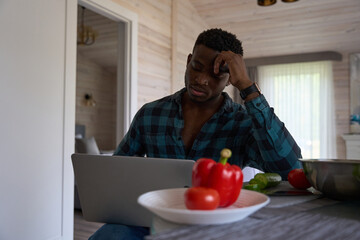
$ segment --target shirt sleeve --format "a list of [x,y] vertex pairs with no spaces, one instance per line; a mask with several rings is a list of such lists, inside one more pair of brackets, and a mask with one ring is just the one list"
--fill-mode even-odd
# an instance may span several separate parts
[[128,131],[118,146],[114,153],[114,155],[135,156],[139,156],[143,157],[145,155],[145,151],[143,145],[141,141],[141,136],[140,132],[142,115],[143,115],[143,108],[138,111],[133,120]]
[[249,159],[249,166],[255,167],[266,172],[275,172],[280,174],[285,181],[289,172],[295,168],[301,168],[300,161],[297,159],[301,158],[301,150],[285,126],[274,113],[274,109],[270,107],[264,96],[262,95],[245,103],[246,109],[252,120],[252,140],[249,140],[247,148]]

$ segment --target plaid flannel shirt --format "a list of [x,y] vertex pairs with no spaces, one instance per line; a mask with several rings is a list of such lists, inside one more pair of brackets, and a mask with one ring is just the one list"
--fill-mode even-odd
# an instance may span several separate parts
[[298,160],[301,156],[301,150],[283,124],[274,113],[273,109],[269,106],[263,95],[245,103],[245,107],[240,104],[234,103],[227,93],[222,93],[225,99],[223,104],[219,111],[215,114],[205,123],[196,138],[187,155],[181,134],[184,124],[181,103],[182,94],[187,90],[184,88],[176,93],[153,102],[145,104],[137,113],[133,120],[129,130],[115,151],[114,155],[144,156],[162,158],[191,159],[196,160],[204,157],[216,160],[220,159],[220,153],[223,148],[230,148],[233,156],[227,161],[231,164],[236,164],[242,168],[249,166],[268,172],[278,172],[283,179],[287,179],[287,175],[290,170],[301,167]]

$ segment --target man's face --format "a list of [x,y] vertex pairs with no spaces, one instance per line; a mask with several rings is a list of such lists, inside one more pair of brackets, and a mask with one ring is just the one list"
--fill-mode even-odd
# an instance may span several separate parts
[[207,47],[203,45],[197,45],[194,50],[193,55],[189,54],[187,64],[185,75],[185,86],[188,94],[191,100],[198,102],[205,102],[210,101],[215,98],[219,96],[225,87],[229,79],[229,73],[221,71],[216,76],[214,73],[214,62],[219,52]]

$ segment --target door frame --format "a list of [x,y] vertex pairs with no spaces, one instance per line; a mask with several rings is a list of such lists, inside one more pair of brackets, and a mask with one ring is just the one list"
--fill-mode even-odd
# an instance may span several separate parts
[[120,22],[124,24],[119,24],[118,58],[117,77],[117,96],[116,119],[116,143],[119,143],[129,128],[132,120],[136,113],[137,109],[137,58],[138,36],[138,18],[137,14],[117,4],[110,0],[78,0],[78,4],[91,10],[116,22]]
[[73,239],[74,217],[74,175],[71,160],[71,154],[74,153],[75,127],[76,65],[76,57],[77,49],[76,44],[77,22],[77,8],[78,4],[86,7],[117,22],[123,22],[124,33],[124,41],[126,45],[124,53],[123,64],[124,74],[118,74],[118,89],[117,100],[116,139],[118,143],[129,127],[132,119],[137,111],[137,57],[138,35],[138,18],[136,14],[110,0],[66,0],[65,12],[65,49],[64,56],[65,60],[64,79],[64,103],[63,156],[64,156],[62,168],[62,209],[61,232],[61,239]]

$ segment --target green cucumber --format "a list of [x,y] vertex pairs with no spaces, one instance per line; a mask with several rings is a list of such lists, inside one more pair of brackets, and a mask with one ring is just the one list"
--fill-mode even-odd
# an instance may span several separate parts
[[282,179],[280,175],[276,173],[259,173],[254,176],[254,179],[257,179],[265,183],[266,181],[266,185],[265,188],[273,187],[278,185],[281,181]]
[[249,184],[245,186],[244,185],[244,189],[255,191],[261,192],[262,189],[260,188],[259,184]]
[[280,184],[282,180],[281,176],[277,173],[265,173],[265,175],[268,181],[268,183],[267,187],[274,187]]
[[250,180],[248,185],[244,186],[245,189],[266,193],[267,191],[263,189],[274,187],[278,185],[282,180],[281,176],[279,174],[275,173],[258,173]]
[[267,179],[265,178],[267,177],[257,177],[259,178],[254,178],[249,181],[249,184],[258,184],[260,189],[265,189],[267,187],[268,183]]

